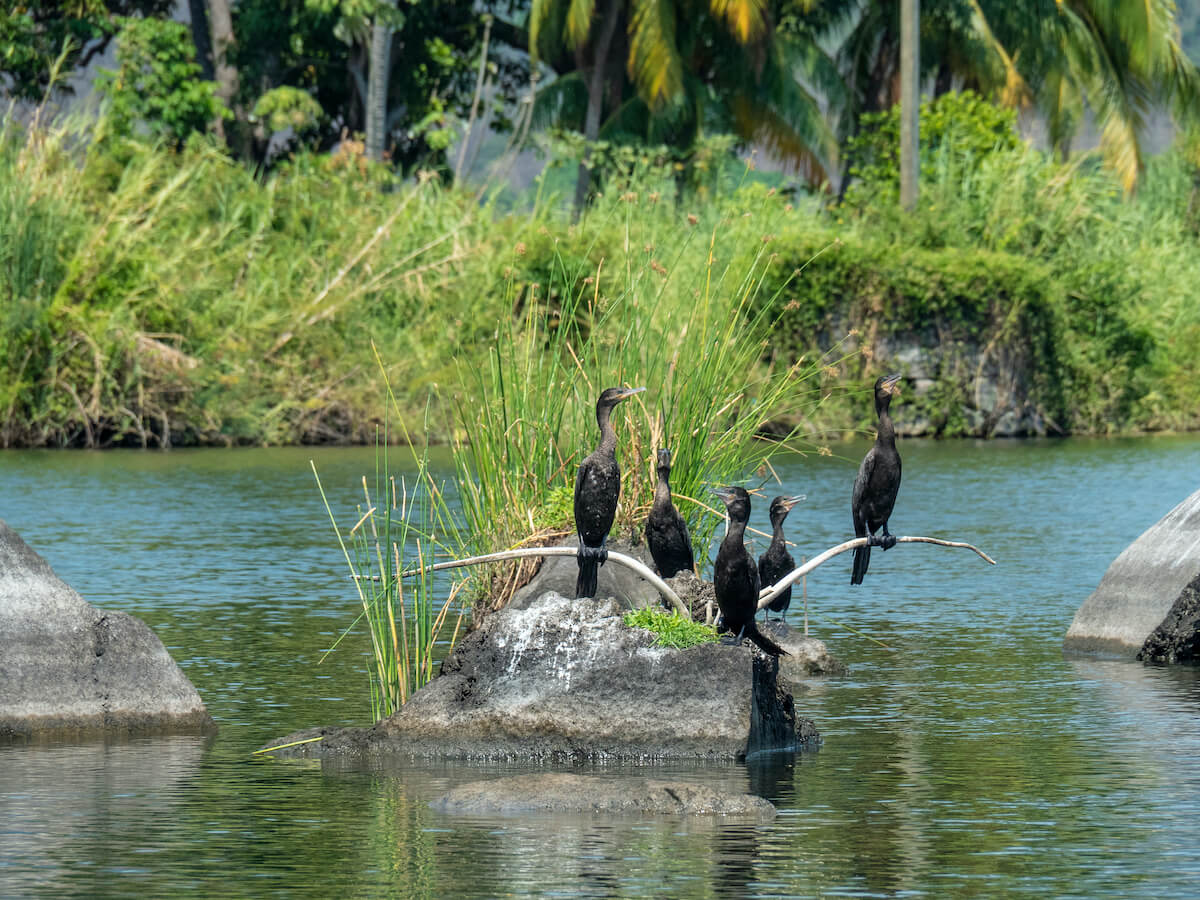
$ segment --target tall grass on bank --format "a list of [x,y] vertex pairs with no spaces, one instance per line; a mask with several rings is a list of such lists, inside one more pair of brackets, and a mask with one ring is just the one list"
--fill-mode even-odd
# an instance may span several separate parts
[[[1200,427],[1200,309],[1191,296],[1200,277],[1196,160],[1177,150],[1149,162],[1139,195],[1131,198],[1089,160],[1065,166],[1029,147],[970,159],[943,153],[923,184],[921,208],[905,217],[867,190],[857,208],[765,197],[766,187],[715,180],[702,195],[679,186],[674,173],[639,163],[617,173],[577,225],[568,224],[569,197],[554,197],[550,178],[509,211],[429,179],[402,180],[350,153],[299,156],[259,179],[201,140],[176,150],[111,137],[102,121],[31,127],[7,116],[0,128],[0,446],[173,446],[187,444],[370,442],[384,416],[369,342],[377,342],[405,420],[419,423],[430,390],[440,399],[432,439],[449,442],[464,437],[456,409],[474,403],[480,374],[506,364],[493,345],[532,320],[544,333],[543,345],[574,349],[593,383],[563,387],[581,397],[599,384],[601,365],[617,361],[609,342],[580,347],[597,329],[659,327],[646,338],[674,346],[648,310],[624,320],[631,298],[694,324],[686,339],[693,350],[708,303],[719,286],[730,297],[768,236],[777,267],[757,296],[793,309],[793,326],[772,329],[764,359],[829,348],[855,325],[887,339],[907,332],[941,342],[946,318],[966,308],[999,327],[1019,303],[1041,305],[1059,352],[1029,365],[1062,370],[1055,424],[1071,433]],[[849,432],[869,427],[869,404],[839,402],[836,394],[817,409],[802,404],[797,422]],[[924,416],[962,405],[953,373],[937,381]],[[857,388],[867,382],[867,356],[838,370],[836,380]],[[841,245],[796,279],[791,273],[834,241]],[[591,424],[588,413],[562,426],[581,436]],[[681,355],[673,377],[688,377],[693,360]],[[662,430],[675,440],[677,425],[664,408]],[[648,378],[624,362],[613,375]],[[578,333],[559,340],[559,320]]]
[[454,373],[446,330],[451,329],[467,344],[494,315],[489,288],[501,259],[490,208],[426,180],[408,184],[350,154],[299,157],[262,181],[201,140],[179,151],[110,137],[103,122],[73,122],[49,128],[24,127],[7,117],[0,131],[0,272],[3,281],[0,317],[0,445],[93,446],[320,442],[334,440],[370,441],[382,417],[369,344],[376,337],[394,380],[412,388],[409,418],[418,422],[428,388]]
[[[806,359],[783,363],[769,359],[770,304],[754,304],[770,255],[770,228],[787,210],[763,191],[742,196],[750,201],[736,216],[715,216],[701,229],[698,219],[631,190],[612,196],[589,213],[586,235],[609,235],[606,247],[572,232],[543,235],[535,266],[545,281],[521,280],[531,248],[516,246],[505,297],[513,312],[499,323],[486,367],[462,367],[463,396],[457,407],[458,438],[453,447],[466,531],[480,552],[551,540],[571,533],[573,486],[577,465],[598,441],[594,410],[597,396],[608,385],[646,386],[647,391],[617,408],[615,419],[622,469],[622,497],[612,536],[624,536],[641,527],[653,495],[656,450],[665,446],[673,452],[672,487],[677,507],[688,521],[696,546],[706,548],[720,516],[709,499],[709,489],[759,470],[780,448],[813,449],[812,437],[799,425],[767,439],[763,429],[786,412],[801,420],[820,402],[824,360]],[[501,604],[520,577],[507,568],[501,582],[484,591],[490,603]]]

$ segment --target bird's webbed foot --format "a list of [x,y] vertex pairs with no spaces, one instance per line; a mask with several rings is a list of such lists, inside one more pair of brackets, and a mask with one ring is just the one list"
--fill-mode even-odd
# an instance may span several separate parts
[[889,533],[885,529],[884,533],[879,540],[879,546],[885,551],[889,550],[898,543],[897,537]]
[[726,633],[720,638],[719,643],[723,646],[737,646],[741,644],[741,639],[731,633]]

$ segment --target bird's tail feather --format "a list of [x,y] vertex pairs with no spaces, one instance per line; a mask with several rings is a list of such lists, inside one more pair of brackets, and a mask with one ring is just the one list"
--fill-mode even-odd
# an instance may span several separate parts
[[851,584],[861,584],[864,576],[868,570],[869,566],[871,549],[869,545],[854,549],[853,566]]
[[599,558],[595,555],[586,551],[577,556],[579,570],[576,585],[576,598],[594,597],[598,589]]
[[747,623],[743,636],[748,638],[765,652],[773,656],[790,655],[788,652],[760,632],[754,622]]

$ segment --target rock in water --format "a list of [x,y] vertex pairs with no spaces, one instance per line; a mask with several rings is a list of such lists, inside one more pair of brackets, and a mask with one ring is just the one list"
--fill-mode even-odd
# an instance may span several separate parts
[[1099,585],[1078,610],[1064,640],[1064,649],[1068,651],[1106,654],[1133,658],[1153,631],[1163,622],[1186,586],[1200,574],[1200,490],[1177,506],[1123,551],[1109,567]]
[[777,620],[759,622],[759,630],[790,654],[780,658],[780,675],[794,681],[812,676],[831,675],[845,675],[848,671],[847,666],[831,654],[824,642],[814,637],[804,635],[802,631]]
[[1169,664],[1185,662],[1200,663],[1200,576],[1196,577],[1182,591],[1164,620],[1146,640],[1136,658],[1148,663]]
[[454,814],[581,813],[629,815],[719,816],[768,822],[775,818],[776,808],[766,799],[749,794],[739,794],[702,784],[613,775],[604,777],[557,773],[540,773],[475,782],[458,786],[429,805],[437,811]]
[[155,635],[143,622],[124,613],[97,610],[54,574],[48,563],[28,546],[7,524],[0,520],[0,739],[46,732],[63,733],[104,731],[143,732],[216,730],[199,695]]
[[481,627],[467,636],[444,662],[440,676],[416,693],[399,712],[370,729],[308,730],[272,742],[271,747],[320,736],[324,739],[279,751],[278,756],[392,752],[423,758],[555,760],[739,760],[763,751],[793,749],[801,742],[811,746],[816,738],[810,722],[796,720],[792,697],[777,679],[777,662],[747,647],[704,644],[684,651],[653,647],[653,634],[623,625],[621,608],[612,599],[571,599],[549,592],[525,609],[506,608],[490,616]]

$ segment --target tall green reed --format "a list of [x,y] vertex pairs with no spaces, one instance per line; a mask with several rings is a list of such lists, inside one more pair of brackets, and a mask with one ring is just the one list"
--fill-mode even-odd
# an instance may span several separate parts
[[[452,649],[462,628],[463,607],[455,602],[466,581],[440,577],[426,568],[438,555],[453,556],[464,545],[447,504],[444,484],[438,481],[430,466],[427,446],[418,452],[410,443],[407,451],[390,450],[386,425],[377,444],[373,487],[362,477],[363,502],[356,509],[358,520],[346,531],[339,527],[314,464],[314,476],[344,556],[363,611],[336,643],[331,651],[360,620],[365,622],[371,645],[371,711],[375,722],[398,711],[415,691],[432,679],[436,652],[450,617],[459,609],[447,644]],[[394,451],[407,455],[406,473],[397,477],[390,460]],[[384,372],[389,402],[396,403]]]

